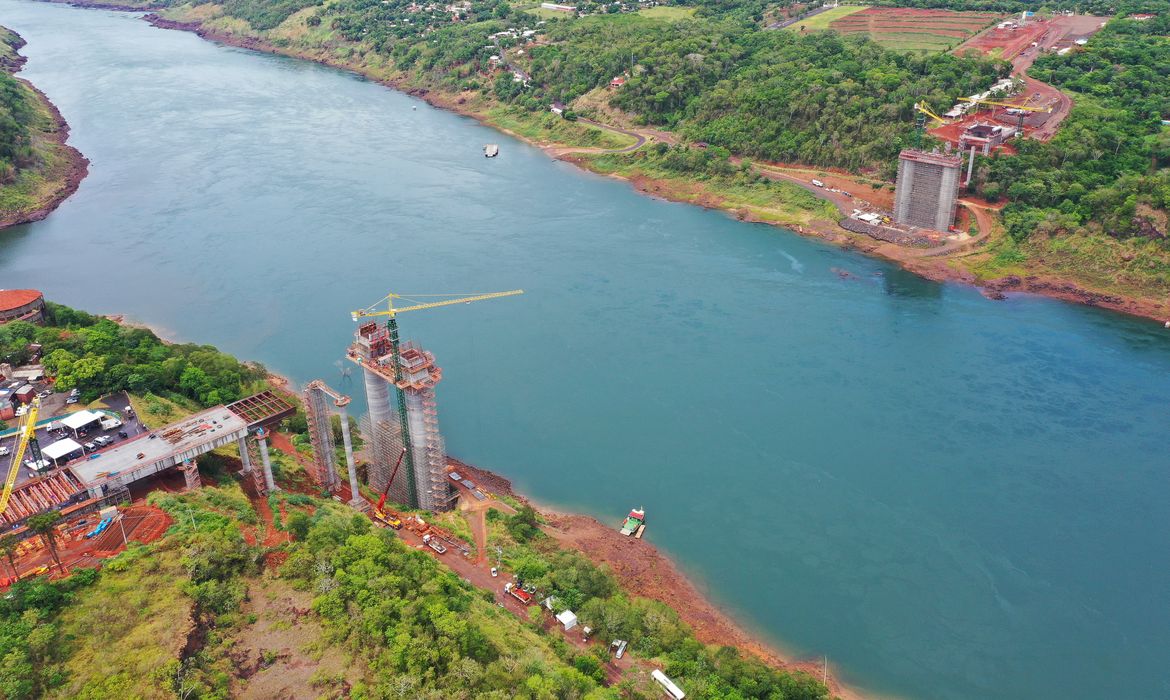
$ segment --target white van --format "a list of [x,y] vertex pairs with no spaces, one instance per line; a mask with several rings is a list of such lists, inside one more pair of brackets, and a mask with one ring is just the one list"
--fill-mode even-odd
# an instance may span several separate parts
[[812,179],[811,182],[814,186],[821,188],[825,187],[825,184],[821,181],[817,179]]
[[115,417],[111,416],[106,416],[100,419],[99,424],[103,430],[109,430],[120,427],[123,425],[122,421]]

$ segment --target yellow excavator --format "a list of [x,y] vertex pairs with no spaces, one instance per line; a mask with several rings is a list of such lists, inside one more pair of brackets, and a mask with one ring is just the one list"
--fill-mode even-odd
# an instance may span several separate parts
[[34,458],[38,464],[42,458],[35,437],[36,422],[39,410],[39,400],[34,398],[18,429],[19,436],[16,449],[5,481],[3,490],[0,494],[0,515],[6,511],[20,469],[21,461],[30,444],[33,446]]

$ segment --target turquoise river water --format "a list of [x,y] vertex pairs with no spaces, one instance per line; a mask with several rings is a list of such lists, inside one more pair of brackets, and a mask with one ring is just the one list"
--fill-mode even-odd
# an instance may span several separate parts
[[[154,29],[130,14],[0,0],[0,21],[28,39],[26,76],[59,105],[92,169],[77,194],[43,222],[0,233],[0,287],[38,287],[54,300],[96,312],[127,314],[178,339],[210,343],[303,382],[319,376],[362,399],[360,385],[337,370],[353,326],[347,314],[392,290],[421,293],[525,288],[523,297],[402,317],[405,334],[425,342],[444,368],[440,413],[451,454],[502,473],[539,501],[589,513],[616,525],[629,507],[646,506],[650,537],[744,624],[800,657],[827,656],[844,680],[869,692],[923,698],[1149,698],[1170,696],[1170,440],[1170,334],[1159,325],[1034,297],[991,302],[969,287],[925,282],[878,261],[714,212],[639,196],[623,183],[586,174],[475,123],[340,71],[207,43],[192,34]],[[480,155],[486,142],[502,144],[497,160]]]

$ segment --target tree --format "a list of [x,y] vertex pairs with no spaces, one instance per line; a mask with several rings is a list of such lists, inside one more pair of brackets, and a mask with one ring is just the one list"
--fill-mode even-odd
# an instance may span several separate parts
[[514,539],[520,542],[525,542],[531,540],[540,534],[535,511],[529,506],[525,505],[514,515],[510,517],[506,526],[507,529]]
[[31,516],[26,523],[29,530],[39,535],[45,543],[49,550],[51,555],[59,571],[63,568],[57,552],[56,527],[60,522],[62,518],[60,511],[50,511]]
[[3,552],[11,568],[14,580],[18,575],[14,559],[14,554],[20,540],[13,534],[7,534],[0,537],[0,552]]
[[298,541],[302,541],[307,537],[308,533],[312,526],[312,521],[306,513],[300,510],[297,510],[289,514],[287,522],[286,528],[293,536]]

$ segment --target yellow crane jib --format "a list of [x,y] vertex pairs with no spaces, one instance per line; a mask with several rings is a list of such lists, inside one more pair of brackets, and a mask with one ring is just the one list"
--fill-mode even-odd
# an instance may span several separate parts
[[1043,107],[1033,107],[1025,105],[1008,103],[997,101],[982,99],[977,99],[965,97],[960,97],[959,101],[969,102],[978,105],[991,105],[1032,112],[1038,112],[1049,113],[1053,110],[1051,106]]
[[949,123],[947,120],[937,115],[923,102],[919,102],[914,105],[914,109],[923,114],[928,116],[938,122],[945,125]]
[[[383,316],[395,317],[399,313],[492,299],[523,294],[524,290],[511,290],[509,291],[478,294],[431,302],[423,302],[401,307],[394,307],[394,299],[400,299],[414,301],[421,297],[445,297],[454,295],[404,295],[392,293],[367,308],[351,312],[351,317],[355,322],[364,317]],[[386,308],[379,308],[384,304]]]
[[0,515],[6,510],[19,472],[21,461],[30,442],[34,438],[37,418],[39,410],[39,399],[34,399],[27,413],[24,417],[24,423],[18,428],[20,435],[4,485],[3,491],[0,495]]

